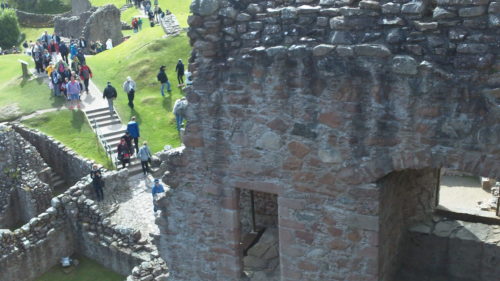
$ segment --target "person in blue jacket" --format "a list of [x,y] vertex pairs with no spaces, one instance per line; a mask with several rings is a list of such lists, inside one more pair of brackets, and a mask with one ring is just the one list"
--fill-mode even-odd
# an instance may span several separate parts
[[138,146],[139,140],[138,140],[140,136],[138,123],[136,121],[136,117],[132,115],[131,120],[127,125],[127,130],[132,138],[133,138],[136,151],[137,154],[139,150]]
[[154,181],[154,185],[152,188],[153,201],[154,211],[155,213],[158,209],[157,206],[155,202],[155,200],[157,197],[159,193],[161,193],[165,192],[163,185],[159,182],[159,179],[155,179]]

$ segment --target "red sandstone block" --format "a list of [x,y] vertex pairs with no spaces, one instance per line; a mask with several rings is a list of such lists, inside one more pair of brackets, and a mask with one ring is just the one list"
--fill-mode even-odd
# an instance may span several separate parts
[[305,229],[305,225],[303,223],[299,223],[299,222],[287,219],[279,218],[278,225],[280,227],[284,227],[297,230],[303,230]]
[[343,230],[335,227],[328,227],[328,231],[331,235],[335,237],[339,237],[342,236],[343,232]]
[[281,208],[300,209],[304,208],[306,203],[304,200],[281,197],[278,197],[278,206]]
[[311,150],[309,147],[299,142],[293,141],[288,144],[288,148],[290,152],[291,153],[295,156],[299,158],[302,158],[306,156]]
[[272,129],[281,132],[285,132],[288,128],[289,127],[283,120],[279,118],[276,118],[271,121],[272,122],[267,123],[267,126]]
[[297,170],[301,168],[303,163],[303,161],[295,157],[288,157],[284,162],[282,167],[286,170]]
[[233,186],[237,188],[251,190],[276,194],[280,194],[282,191],[282,187],[276,184],[267,182],[257,181],[236,181]]
[[347,249],[350,245],[349,243],[341,239],[334,239],[333,241],[328,244],[329,248],[333,250],[342,250],[340,251]]
[[302,261],[298,263],[298,268],[305,271],[316,271],[320,268],[319,267],[309,262],[305,261]]
[[309,232],[303,231],[295,231],[295,236],[300,239],[304,241],[306,243],[311,245],[314,240],[314,234]]
[[332,128],[337,128],[342,124],[343,120],[342,116],[335,112],[327,112],[325,113],[321,113],[318,118],[319,121],[324,124]]

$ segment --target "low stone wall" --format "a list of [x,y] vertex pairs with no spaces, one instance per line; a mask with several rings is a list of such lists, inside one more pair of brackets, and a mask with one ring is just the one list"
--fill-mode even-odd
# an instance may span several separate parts
[[70,255],[74,252],[75,246],[74,236],[66,222],[66,214],[63,206],[53,201],[52,206],[35,218],[31,219],[30,222],[12,232],[8,231],[0,233],[0,280],[14,280],[19,281],[32,280],[45,272],[58,263],[61,257]]
[[489,281],[498,280],[500,273],[500,247],[497,243],[500,239],[498,227],[482,224],[436,218],[432,221],[413,226],[409,232],[405,250],[402,254],[402,260],[403,266],[396,280],[414,281],[429,280],[456,281]]
[[181,30],[182,30],[177,19],[176,18],[174,14],[168,14],[170,15],[165,15],[160,21],[160,25],[161,25],[166,35],[176,35],[180,34]]
[[167,274],[168,270],[167,266],[163,260],[157,256],[154,260],[144,262],[137,266],[133,269],[131,274],[127,277],[126,281],[139,281],[146,280],[165,281],[169,279]]
[[[128,275],[134,267],[155,257],[152,253],[153,249],[147,245],[147,240],[142,239],[140,231],[112,224],[100,211],[94,200],[90,199],[94,196],[91,179],[87,176],[62,194],[52,199],[50,208],[20,228],[13,231],[0,232],[0,279],[22,281],[32,280],[58,263],[61,257],[71,255],[77,252],[96,261],[109,269],[124,275]],[[107,192],[112,192],[125,187],[128,174],[127,169],[122,171],[106,172],[103,176]]]
[[17,132],[25,139],[35,146],[40,154],[47,164],[69,184],[73,184],[90,173],[91,167],[94,162],[91,160],[81,157],[74,151],[55,139],[35,129],[31,129],[21,124],[16,123],[11,125],[16,132]]
[[61,14],[38,14],[26,12],[24,11],[16,10],[16,15],[17,13],[18,20],[21,26],[38,28],[47,27],[53,27],[54,25],[54,21],[56,17],[64,16],[68,16],[72,14],[69,12]]

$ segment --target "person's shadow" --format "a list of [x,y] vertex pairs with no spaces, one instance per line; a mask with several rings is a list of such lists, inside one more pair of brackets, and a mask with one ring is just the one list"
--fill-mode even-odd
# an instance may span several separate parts
[[73,128],[78,129],[76,130],[81,131],[82,126],[85,121],[85,117],[83,111],[80,110],[76,111],[73,110],[72,113],[72,118],[71,123]]

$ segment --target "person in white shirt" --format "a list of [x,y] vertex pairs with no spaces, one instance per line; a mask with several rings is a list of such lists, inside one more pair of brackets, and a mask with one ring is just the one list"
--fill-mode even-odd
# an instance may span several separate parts
[[134,102],[135,93],[136,89],[136,85],[135,81],[132,80],[130,76],[128,76],[126,80],[123,84],[123,90],[127,93],[128,99],[128,104],[131,109],[135,108],[134,107],[133,100]]

